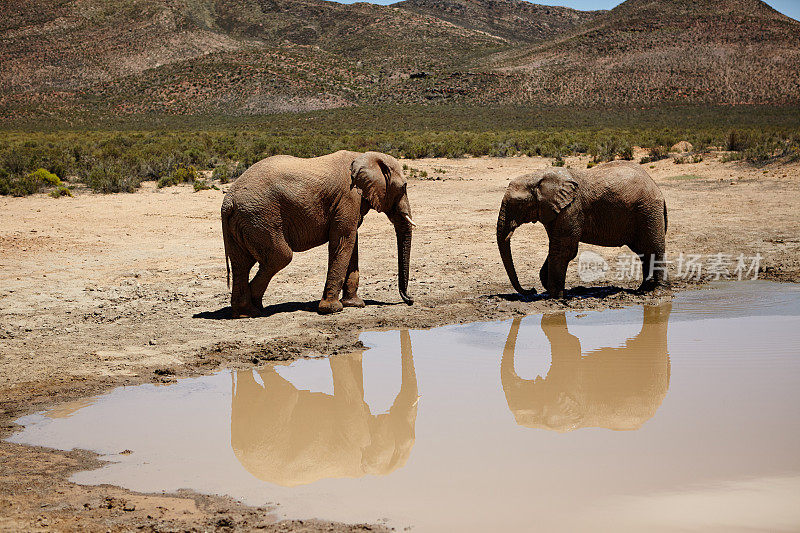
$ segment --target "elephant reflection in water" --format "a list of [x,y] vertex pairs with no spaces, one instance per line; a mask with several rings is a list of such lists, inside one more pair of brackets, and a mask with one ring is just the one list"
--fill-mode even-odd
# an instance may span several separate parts
[[636,430],[656,414],[668,390],[670,378],[670,363],[667,348],[667,324],[672,304],[665,304],[658,306],[645,306],[641,331],[620,347],[594,350],[582,357],[580,340],[569,333],[564,313],[544,315],[540,326],[551,344],[551,366],[546,376],[528,380],[518,377],[514,367],[515,348],[520,319],[514,319],[503,354],[501,365],[501,378],[508,405],[519,425],[564,432],[587,427],[599,427],[614,430]]
[[415,440],[415,424],[417,413],[418,390],[408,330],[401,332],[402,374],[401,388],[388,412],[374,416],[364,398],[362,352],[329,358],[333,380],[333,395],[298,389],[282,377],[271,366],[258,370],[264,387],[255,381],[252,371],[238,371],[232,397],[231,428],[231,445],[238,460],[250,473],[262,480],[285,486],[308,484],[326,478],[361,477],[367,474],[386,475],[403,466],[407,461]]

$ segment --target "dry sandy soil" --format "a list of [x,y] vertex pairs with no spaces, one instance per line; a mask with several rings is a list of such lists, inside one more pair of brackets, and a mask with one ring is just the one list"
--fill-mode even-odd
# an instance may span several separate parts
[[[513,295],[495,246],[495,228],[498,205],[509,178],[550,164],[543,158],[476,159],[407,161],[407,165],[444,179],[409,180],[409,194],[418,226],[413,237],[411,295],[417,299],[413,308],[402,304],[397,291],[394,230],[383,215],[370,213],[360,231],[361,295],[370,305],[331,316],[318,316],[314,311],[323,286],[327,256],[325,247],[295,256],[293,262],[273,280],[265,299],[266,315],[256,319],[228,320],[228,294],[219,218],[223,191],[194,192],[187,186],[158,190],[150,183],[137,193],[105,196],[81,192],[73,198],[53,199],[44,195],[0,200],[0,438],[12,433],[15,417],[124,384],[171,380],[224,367],[245,367],[271,360],[348,351],[358,345],[358,334],[366,329],[434,326],[445,323],[499,319],[556,308],[597,308],[626,306],[646,298],[670,298],[669,292],[646,297],[631,294],[638,281],[597,283],[595,288],[581,289],[574,263],[566,281],[573,297],[567,301],[523,300]],[[85,451],[63,452],[4,443],[0,443],[0,529],[171,530],[208,530],[264,527],[269,530],[356,530],[381,528],[314,522],[275,522],[268,508],[249,508],[227,499],[189,493],[144,495],[109,486],[83,487],[66,481],[71,472],[97,464],[94,455]],[[713,154],[700,164],[675,165],[670,159],[647,167],[664,192],[669,208],[668,254],[762,254],[761,278],[800,281],[800,164],[757,169],[740,163],[723,163]],[[534,283],[547,246],[542,226],[521,227],[513,239],[514,254],[523,284]],[[589,247],[611,260],[620,250]],[[566,164],[585,169],[586,159],[571,158]],[[674,291],[692,285],[676,279]]]

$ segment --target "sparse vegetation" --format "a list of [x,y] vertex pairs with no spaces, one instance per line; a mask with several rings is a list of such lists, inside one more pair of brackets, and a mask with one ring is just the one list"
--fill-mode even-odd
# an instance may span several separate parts
[[65,196],[71,197],[73,196],[71,191],[68,187],[62,186],[58,186],[48,194],[54,198],[59,198]]
[[157,184],[158,188],[168,187],[177,185],[181,183],[191,183],[197,181],[199,178],[197,171],[193,166],[183,167],[185,166],[174,167],[171,173],[159,179]]
[[680,164],[699,163],[703,161],[703,157],[702,154],[697,153],[693,154],[688,154],[676,156],[674,160],[675,164]]
[[660,144],[653,146],[649,149],[649,156],[643,157],[640,161],[641,164],[645,164],[658,161],[663,160],[669,157],[669,153],[668,149],[665,145]]
[[[572,110],[570,116],[558,109],[536,112],[514,108],[474,109],[440,107],[428,108],[388,108],[379,110],[384,116],[383,124],[394,124],[397,129],[370,130],[369,110],[351,109],[346,117],[339,110],[304,114],[281,115],[242,124],[231,118],[222,123],[211,121],[207,129],[195,129],[176,123],[166,130],[111,130],[39,132],[0,132],[0,194],[29,195],[53,184],[45,179],[30,175],[40,169],[68,181],[78,181],[101,193],[135,191],[143,181],[154,180],[162,187],[197,181],[200,171],[213,170],[209,184],[231,182],[255,162],[267,156],[284,153],[308,158],[342,149],[362,151],[379,150],[401,158],[529,155],[553,158],[556,165],[567,156],[590,152],[594,162],[633,157],[633,145],[646,147],[650,154],[641,161],[645,163],[668,157],[666,147],[685,139],[696,147],[714,146],[740,149],[727,157],[759,164],[770,161],[800,159],[800,110],[762,111],[754,123],[755,114],[733,109],[707,115],[701,109],[691,129],[674,127],[686,110],[638,112],[591,112],[608,126],[598,130],[586,116]],[[442,177],[446,170],[436,168],[432,175]],[[427,179],[419,171],[411,177]],[[441,130],[430,129],[435,123]]]

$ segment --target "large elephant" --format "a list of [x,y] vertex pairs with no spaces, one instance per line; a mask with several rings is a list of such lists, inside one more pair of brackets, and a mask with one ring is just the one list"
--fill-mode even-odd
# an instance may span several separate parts
[[251,371],[238,371],[232,395],[231,420],[231,445],[235,455],[244,468],[259,479],[285,486],[308,484],[324,478],[358,478],[367,474],[386,475],[406,464],[415,440],[415,424],[417,413],[418,390],[408,330],[401,332],[401,363],[402,385],[388,413],[373,415],[364,399],[361,352],[330,358],[334,390],[333,395],[297,389],[270,366],[258,370],[264,386],[256,382]]
[[656,413],[668,391],[670,379],[670,364],[667,346],[667,324],[672,304],[665,304],[658,306],[645,306],[641,331],[621,347],[597,349],[582,356],[580,340],[569,333],[564,313],[542,316],[541,327],[551,345],[551,366],[546,376],[528,380],[518,377],[514,367],[515,348],[520,319],[514,319],[504,350],[501,363],[501,380],[508,405],[518,425],[564,432],[587,427],[598,427],[616,430],[634,430],[639,428]]
[[[402,168],[394,157],[381,153],[341,151],[316,158],[299,158],[283,155],[269,157],[251,166],[233,185],[224,198],[221,210],[222,226],[229,280],[231,269],[233,274],[231,301],[234,317],[252,317],[261,313],[263,296],[272,277],[291,262],[292,254],[329,243],[328,271],[323,295],[318,307],[320,313],[340,312],[344,306],[363,307],[365,302],[357,295],[359,280],[357,231],[370,208],[386,214],[395,227],[397,239],[399,289],[402,299],[410,305],[414,302],[407,294],[413,221]],[[249,272],[257,261],[260,267],[250,282]]]
[[623,162],[609,162],[586,171],[562,168],[551,168],[516,178],[508,186],[500,208],[497,225],[497,241],[501,257],[510,281],[516,290],[522,294],[536,294],[534,289],[526,290],[520,285],[512,258],[510,240],[515,229],[523,223],[542,221],[549,239],[548,255],[540,271],[540,280],[551,297],[563,298],[567,265],[577,254],[579,242],[603,246],[627,246],[643,260],[643,281],[639,291],[650,290],[666,283],[666,275],[664,267],[665,237],[667,226],[667,209],[663,195],[651,177],[638,164]]

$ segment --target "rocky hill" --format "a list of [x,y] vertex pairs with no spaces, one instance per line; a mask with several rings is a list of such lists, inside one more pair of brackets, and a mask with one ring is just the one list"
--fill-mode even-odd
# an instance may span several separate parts
[[759,0],[629,0],[609,12],[586,12],[537,5],[517,0],[408,0],[389,6],[360,3],[347,5],[321,0],[7,0],[0,23],[0,116],[9,121],[22,116],[156,113],[179,114],[247,114],[318,109],[363,104],[457,102],[467,104],[598,105],[636,105],[660,103],[769,104],[800,103],[800,23],[780,14]]
[[522,74],[526,88],[525,100],[547,104],[614,105],[654,102],[682,102],[728,104],[784,104],[800,102],[800,22],[779,13],[760,0],[628,0],[612,10],[599,16],[581,28],[546,42],[502,52],[488,59],[483,67],[508,74]]
[[521,0],[404,0],[392,5],[412,12],[436,17],[470,29],[481,31],[500,37],[512,43],[533,43],[563,34],[596,18],[603,11],[581,11],[563,7],[539,5]]

